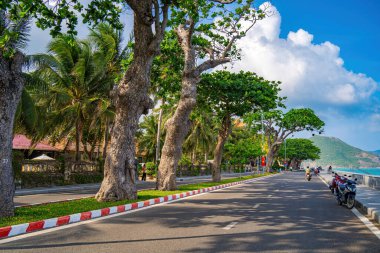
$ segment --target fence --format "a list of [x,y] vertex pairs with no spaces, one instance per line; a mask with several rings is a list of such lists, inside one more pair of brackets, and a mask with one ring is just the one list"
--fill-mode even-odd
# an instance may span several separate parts
[[65,165],[55,160],[38,161],[28,160],[24,160],[21,164],[21,173],[17,174],[15,180],[17,188],[27,188],[60,185],[69,184],[92,183],[99,182],[103,179],[103,174],[98,163],[86,162],[67,162]]

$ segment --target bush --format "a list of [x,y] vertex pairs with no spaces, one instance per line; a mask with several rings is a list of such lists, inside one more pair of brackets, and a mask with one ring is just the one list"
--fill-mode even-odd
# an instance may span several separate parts
[[70,183],[77,184],[81,184],[96,183],[100,183],[103,179],[103,174],[101,173],[74,173],[70,175]]
[[155,175],[156,169],[156,165],[152,162],[147,162],[146,165],[146,171],[147,175]]
[[22,173],[20,177],[21,179],[21,184],[22,188],[43,187],[47,187],[57,185],[63,185],[65,184],[64,179],[64,175],[60,173],[53,173],[33,172],[27,173]]
[[21,179],[22,163],[24,156],[23,152],[14,150],[12,153],[12,165],[14,173],[14,178],[17,180]]

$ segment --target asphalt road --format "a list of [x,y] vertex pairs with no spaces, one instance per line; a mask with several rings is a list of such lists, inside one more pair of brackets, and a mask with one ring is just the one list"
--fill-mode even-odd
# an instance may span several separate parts
[[[15,206],[23,206],[27,205],[45,203],[49,202],[64,201],[70,199],[74,199],[90,197],[94,196],[97,192],[101,184],[88,184],[86,185],[79,185],[65,186],[46,188],[25,189],[16,191],[16,195],[14,199]],[[177,180],[177,185],[186,184],[191,184],[195,183],[200,182],[210,181],[211,177],[206,177],[201,177],[183,178],[183,181]],[[149,189],[155,188],[155,181],[138,181],[137,186],[138,190]],[[222,178],[227,178],[238,177],[240,174],[225,174]],[[241,175],[247,175],[251,173],[244,173]]]
[[358,218],[348,209],[338,206],[326,187],[319,179],[314,177],[311,182],[305,181],[301,173],[288,173],[263,180],[185,199],[177,202],[158,206],[135,212],[39,235],[0,245],[0,252],[89,252],[93,253],[100,252],[380,252],[380,240],[368,230]]

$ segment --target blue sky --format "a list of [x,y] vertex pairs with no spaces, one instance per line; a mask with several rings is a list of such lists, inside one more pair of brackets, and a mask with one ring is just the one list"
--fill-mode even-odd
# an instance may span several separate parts
[[345,61],[345,65],[347,69],[357,72],[362,72],[373,78],[377,81],[380,81],[380,52],[379,48],[380,42],[380,17],[379,13],[380,7],[380,1],[376,0],[363,0],[359,1],[355,0],[320,0],[316,1],[298,0],[272,0],[271,3],[276,6],[282,16],[281,37],[286,37],[289,31],[295,31],[301,28],[313,34],[315,43],[320,43],[325,41],[329,41],[337,45],[341,48],[341,56]]
[[[274,15],[258,23],[240,43],[243,56],[241,62],[234,63],[234,70],[241,70],[253,71],[270,80],[282,80],[282,93],[288,97],[287,103],[289,108],[296,107],[311,107],[326,122],[326,126],[324,135],[337,137],[350,144],[365,150],[373,150],[380,149],[380,95],[379,91],[380,75],[380,27],[380,16],[377,12],[380,8],[380,0],[364,0],[360,1],[346,0],[272,0]],[[32,31],[30,44],[27,51],[33,53],[44,51],[50,38],[47,32],[38,30],[34,27]],[[125,37],[127,38],[132,24],[132,15],[123,15],[123,20],[127,28]],[[87,28],[83,25],[78,25],[78,35],[83,38],[87,35]],[[266,1],[257,0],[257,7]],[[304,134],[305,138],[312,134]]]
[[[380,27],[380,16],[377,12],[380,8],[380,1],[374,0],[355,1],[351,0],[320,0],[316,1],[294,0],[273,0],[269,2],[274,6],[274,15],[260,22],[241,43],[243,58],[241,62],[235,64],[234,68],[253,71],[266,78],[282,81],[283,94],[288,97],[287,104],[289,108],[296,107],[311,107],[326,122],[325,135],[337,137],[350,144],[365,150],[371,150],[380,149],[380,96],[379,92],[380,72]],[[256,2],[257,6],[265,2],[261,0]],[[305,138],[312,134],[303,134]]]

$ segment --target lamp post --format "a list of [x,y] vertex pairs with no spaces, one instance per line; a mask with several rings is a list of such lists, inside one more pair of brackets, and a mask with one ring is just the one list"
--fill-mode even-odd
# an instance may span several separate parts
[[286,144],[286,139],[284,140],[285,150],[285,159],[284,166],[285,164],[284,168],[286,171],[287,167],[287,155],[286,150],[287,152],[286,147],[287,149]]

